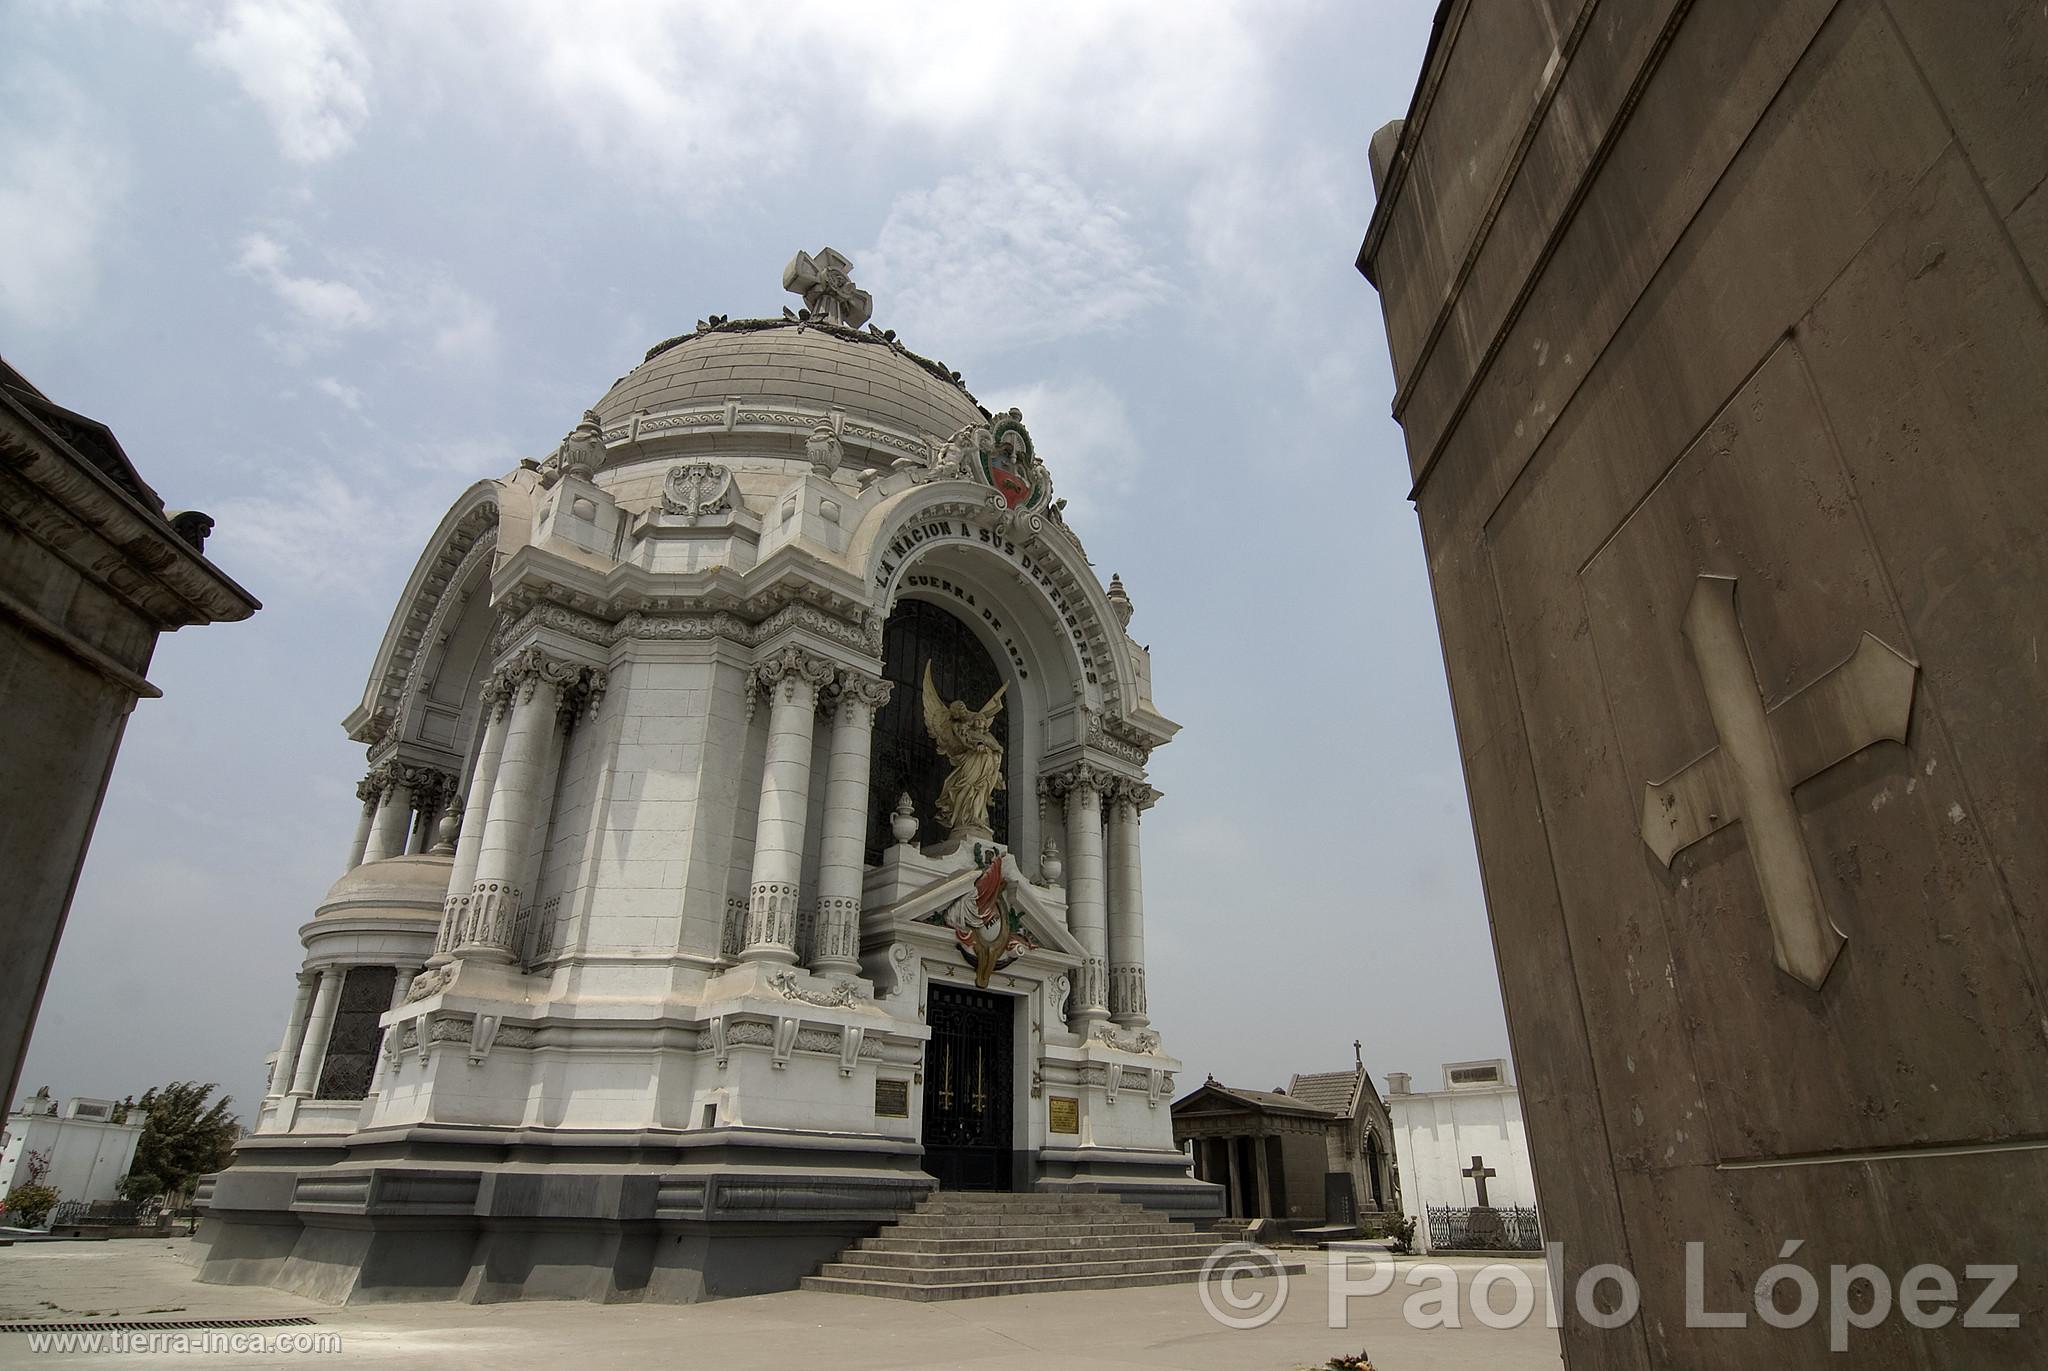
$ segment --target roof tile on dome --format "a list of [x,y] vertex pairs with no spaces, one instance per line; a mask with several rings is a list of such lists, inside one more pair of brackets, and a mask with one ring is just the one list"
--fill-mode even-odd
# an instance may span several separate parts
[[965,426],[987,423],[988,417],[969,392],[940,367],[907,351],[889,335],[860,332],[811,319],[717,321],[651,349],[647,360],[613,385],[595,409],[604,424],[617,423],[636,411],[653,412],[738,400],[780,401],[807,410],[837,409],[911,433],[945,437]]

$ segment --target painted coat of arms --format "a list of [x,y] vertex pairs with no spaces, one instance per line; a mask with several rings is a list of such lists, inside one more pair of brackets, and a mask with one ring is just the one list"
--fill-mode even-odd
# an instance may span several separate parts
[[1010,510],[1034,513],[1044,507],[1051,494],[1051,481],[1045,466],[1037,457],[1019,410],[1012,409],[996,416],[989,428],[980,431],[967,459],[976,476],[999,493]]
[[1001,849],[984,848],[977,842],[974,855],[983,868],[971,891],[922,920],[950,928],[966,960],[975,968],[975,986],[985,989],[993,973],[1038,946],[1025,929],[1020,914],[1004,893],[1004,865],[1008,857]]

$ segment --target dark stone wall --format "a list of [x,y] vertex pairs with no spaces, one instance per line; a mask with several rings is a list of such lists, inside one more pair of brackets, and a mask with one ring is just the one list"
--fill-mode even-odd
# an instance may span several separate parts
[[[2048,16],[2037,3],[1554,0],[1520,7],[1448,3],[1359,262],[1381,292],[1502,980],[1548,1238],[1566,1244],[1565,1277],[1614,1261],[1641,1277],[1643,1316],[1611,1332],[1566,1319],[1569,1366],[1774,1368],[1827,1362],[1827,1318],[1781,1333],[1756,1318],[1749,1289],[1790,1240],[1826,1290],[1829,1265],[2021,1264],[2016,1329],[1917,1329],[1895,1317],[1850,1342],[1860,1364],[1968,1368],[2048,1364],[2048,1285],[2029,1265],[2048,1223],[2047,853],[2038,818],[2048,807],[2048,384]],[[1826,914],[1848,942],[1818,990],[1778,970],[1747,824],[1735,822],[1662,864],[1641,838],[1645,791],[1718,743],[1683,621],[1698,576],[1733,577],[1747,656],[1766,705],[1797,698],[1872,635],[1919,665],[1906,740],[1867,746],[1792,789],[1800,844]],[[1684,1244],[1704,1241],[1707,1308],[1751,1310],[1745,1329],[1687,1328]]]

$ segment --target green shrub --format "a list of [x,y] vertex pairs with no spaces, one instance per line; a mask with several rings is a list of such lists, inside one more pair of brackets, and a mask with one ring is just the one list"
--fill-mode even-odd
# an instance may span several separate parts
[[35,1228],[42,1225],[61,1197],[54,1187],[38,1184],[26,1184],[15,1187],[5,1198],[4,1208],[9,1220],[19,1226]]

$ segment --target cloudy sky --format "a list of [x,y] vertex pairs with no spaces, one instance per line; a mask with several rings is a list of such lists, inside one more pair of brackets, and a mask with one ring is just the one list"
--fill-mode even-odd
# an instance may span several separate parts
[[117,1096],[168,1078],[218,1079],[250,1111],[288,1009],[301,925],[344,863],[364,757],[339,729],[423,539],[462,487],[545,452],[646,348],[710,313],[776,314],[781,266],[796,249],[846,251],[882,325],[961,372],[985,405],[1020,407],[1102,575],[1122,573],[1154,657],[1157,701],[1186,730],[1155,758],[1146,858],[1154,1014],[1189,1073],[1259,1087],[1348,1062],[1357,1037],[1376,1073],[1507,1051],[1423,560],[1411,510],[1376,297],[1351,266],[1372,206],[1365,148],[1374,127],[1404,112],[1427,34],[1430,0],[1140,4],[666,5],[610,0],[12,2],[0,7],[0,351],[57,401],[106,420],[165,499],[218,518],[208,554],[266,603],[254,620],[165,638],[150,674],[166,694],[135,711],[77,895],[23,1085]]

